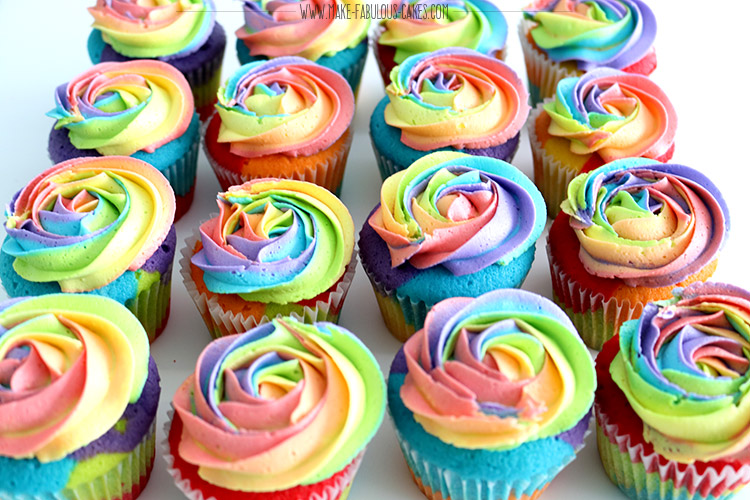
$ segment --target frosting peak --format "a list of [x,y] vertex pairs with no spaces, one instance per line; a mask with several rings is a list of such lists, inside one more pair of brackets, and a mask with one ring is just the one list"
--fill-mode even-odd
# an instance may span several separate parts
[[492,147],[505,142],[516,135],[524,124],[529,112],[528,97],[523,84],[513,70],[503,62],[468,49],[451,48],[411,56],[391,71],[391,83],[386,89],[390,102],[385,109],[385,120],[387,124],[402,130],[401,140],[406,145],[417,150],[426,151],[452,145],[455,149]]

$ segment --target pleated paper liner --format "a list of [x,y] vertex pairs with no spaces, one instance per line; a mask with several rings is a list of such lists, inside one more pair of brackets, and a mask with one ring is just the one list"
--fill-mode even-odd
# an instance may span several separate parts
[[[162,443],[162,453],[167,465],[167,471],[174,480],[177,487],[189,500],[221,500],[226,497],[230,497],[236,500],[241,500],[245,497],[256,499],[261,494],[257,493],[229,490],[211,484],[199,479],[199,483],[194,484],[190,477],[198,479],[198,467],[183,461],[177,462],[171,449],[170,438],[180,436],[172,436],[172,427],[176,417],[173,407],[168,412],[168,420],[164,427],[166,438]],[[364,453],[364,449],[352,462],[330,478],[324,480],[327,484],[310,494],[288,495],[289,489],[278,493],[285,494],[284,498],[290,500],[346,500],[350,491],[355,476],[360,466]],[[274,491],[264,494],[273,499]],[[190,470],[181,470],[180,466],[188,468]],[[179,430],[183,428],[180,421]],[[206,489],[205,494],[201,488]]]
[[536,120],[544,110],[540,102],[530,113],[527,123],[527,130],[531,147],[534,169],[534,183],[540,191],[546,203],[548,217],[554,219],[560,211],[560,205],[567,197],[567,186],[580,172],[565,166],[558,160],[553,157],[544,150],[536,134]]
[[183,256],[180,260],[181,272],[186,289],[194,302],[213,338],[221,337],[245,332],[278,316],[287,315],[306,323],[325,321],[337,323],[340,312],[354,276],[357,263],[357,255],[355,251],[350,262],[347,266],[343,277],[330,290],[327,301],[318,300],[314,306],[301,306],[296,303],[286,304],[272,304],[274,312],[273,316],[264,315],[257,317],[234,312],[223,309],[216,296],[209,297],[206,293],[202,293],[198,290],[191,274],[191,265],[190,260],[196,245],[200,240],[200,231],[196,229],[193,235],[186,240],[186,245],[181,251]]
[[[101,475],[87,482],[53,493],[23,494],[13,494],[0,490],[0,500],[135,500],[149,481],[154,461],[156,437],[155,438],[156,420],[155,418],[148,432],[137,446],[110,469]],[[96,455],[89,460],[98,460]]]
[[[341,138],[327,149],[337,148],[317,163],[300,165],[286,171],[274,170],[272,176],[278,178],[298,180],[310,182],[325,188],[338,196],[341,191],[345,169],[352,141],[354,135],[351,127],[346,130]],[[239,185],[253,179],[270,177],[267,171],[258,173],[248,172],[237,172],[223,166],[212,156],[206,143],[208,126],[204,130],[203,150],[223,190],[227,190],[230,186]],[[205,125],[210,125],[218,116],[207,120]],[[259,161],[263,158],[255,158],[250,160]]]
[[140,291],[135,298],[126,301],[125,305],[140,321],[148,335],[150,342],[153,342],[163,331],[166,327],[170,312],[172,262],[170,264],[167,271],[168,280],[163,284],[161,278],[150,286]]
[[729,498],[750,481],[750,465],[746,464],[738,467],[725,466],[721,468],[708,467],[701,472],[694,465],[668,460],[654,451],[647,455],[642,444],[632,444],[629,436],[619,432],[618,426],[596,406],[597,443],[603,466],[611,481],[631,499],[646,500],[716,500]]

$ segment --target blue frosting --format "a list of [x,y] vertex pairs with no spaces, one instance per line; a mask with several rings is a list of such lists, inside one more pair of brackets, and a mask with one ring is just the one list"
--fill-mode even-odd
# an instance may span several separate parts
[[9,492],[15,495],[35,495],[50,492],[57,492],[64,489],[76,465],[76,460],[69,458],[43,464],[36,459],[17,459],[0,456],[0,491]]
[[[414,420],[413,413],[404,406],[399,394],[405,378],[405,374],[392,372],[388,381],[388,396],[389,410],[402,443],[423,459],[417,462],[413,454],[405,455],[407,463],[416,476],[435,491],[439,489],[445,499],[450,496],[451,500],[490,500],[480,488],[463,488],[463,481],[502,481],[502,485],[495,485],[491,500],[507,500],[511,492],[517,496],[524,494],[529,495],[545,486],[566,465],[575,458],[574,448],[564,440],[554,437],[531,441],[509,450],[500,451],[463,449],[452,446],[429,434]],[[451,474],[440,474],[439,470],[450,470]],[[513,491],[514,486],[521,491]]]
[[[333,70],[344,76],[352,89],[355,90],[359,87],[364,66],[363,62],[367,55],[367,39],[365,39],[355,47],[345,49],[332,56],[323,56],[318,59],[316,63]],[[249,49],[241,39],[237,39],[236,46],[237,55],[241,65],[256,61],[268,60],[266,56],[251,56]]]

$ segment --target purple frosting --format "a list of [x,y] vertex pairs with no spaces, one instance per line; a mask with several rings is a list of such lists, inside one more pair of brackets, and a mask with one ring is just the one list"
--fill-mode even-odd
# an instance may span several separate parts
[[[397,267],[391,267],[391,257],[386,243],[375,231],[368,222],[365,221],[359,235],[358,249],[362,264],[366,269],[368,274],[374,277],[377,283],[388,290],[395,290],[415,277],[419,271],[407,262]],[[378,204],[368,216],[367,221],[381,205]]]

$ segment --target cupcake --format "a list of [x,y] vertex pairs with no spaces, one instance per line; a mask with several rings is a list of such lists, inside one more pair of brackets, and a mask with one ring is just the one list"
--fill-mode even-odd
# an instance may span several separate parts
[[433,151],[453,151],[511,161],[518,147],[520,134],[529,112],[528,97],[523,84],[513,70],[503,62],[468,49],[451,48],[411,56],[391,72],[391,83],[386,89],[387,96],[383,98],[373,112],[370,122],[370,134],[379,169],[383,180]]
[[695,283],[685,288],[676,290],[674,299],[646,305],[639,318],[625,322],[618,336],[606,342],[596,361],[598,385],[595,401],[597,439],[603,466],[611,480],[630,498],[638,500],[695,500],[731,498],[750,481],[750,431],[748,384],[748,348],[750,344],[750,293],[735,286],[716,283]]
[[331,323],[304,324],[285,316],[246,332],[210,342],[200,356],[195,371],[179,388],[172,402],[175,412],[168,428],[165,452],[169,471],[179,488],[190,498],[274,500],[345,500],[367,445],[381,424],[385,405],[385,387],[383,376],[373,355],[354,334]]
[[223,190],[252,179],[272,177],[309,181],[324,187],[335,193],[340,191],[353,134],[350,127],[354,112],[354,99],[351,89],[344,78],[334,71],[298,57],[281,57],[266,61],[253,62],[240,67],[220,90],[216,114],[209,120],[204,139],[205,152]]
[[527,70],[532,107],[546,98],[554,96],[558,82],[564,78],[580,76],[594,68],[605,67],[648,76],[656,69],[656,55],[653,45],[656,34],[656,19],[650,8],[641,0],[536,0],[524,10],[524,19],[519,26],[519,33]]
[[424,327],[408,340],[395,357],[388,378],[388,406],[399,443],[414,481],[429,500],[468,500],[485,499],[528,500],[537,498],[583,446],[588,427],[596,384],[593,361],[565,314],[548,299],[523,290],[497,290],[473,299],[464,297],[447,299],[434,306],[427,316]]
[[236,186],[216,196],[220,214],[201,224],[200,231],[186,241],[181,266],[184,282],[211,334],[215,338],[244,332],[275,317],[291,315],[306,322],[323,321],[336,322],[356,269],[356,257],[353,253],[353,222],[347,209],[341,201],[325,189],[307,182],[279,179],[260,179]]
[[173,222],[175,208],[174,195],[166,179],[155,169],[145,162],[129,157],[108,156],[96,158],[78,158],[58,164],[40,174],[15,195],[7,206],[5,227],[7,234],[0,251],[0,281],[10,297],[35,296],[62,292],[91,294],[109,297],[126,306],[140,321],[152,341],[165,329],[169,314],[172,263],[176,244],[176,238]]
[[729,229],[729,211],[717,187],[701,173],[684,165],[664,164],[641,158],[614,161],[575,178],[568,187],[568,197],[550,228],[547,246],[554,299],[568,313],[588,347],[599,350],[604,342],[615,335],[623,322],[640,316],[646,303],[669,298],[674,287],[708,279],[716,269],[719,253]]
[[475,297],[495,289],[520,287],[529,271],[535,255],[535,245],[545,226],[546,216],[543,198],[530,180],[514,166],[499,160],[448,152],[440,152],[428,155],[387,179],[381,189],[380,202],[371,213],[361,230],[358,245],[363,267],[370,280],[386,326],[397,339],[404,341],[423,326],[427,312],[434,304],[451,297]]
[[629,157],[643,157],[665,162],[672,158],[677,119],[673,106],[662,90],[647,77],[599,67],[580,77],[565,78],[558,84],[555,97],[537,105],[530,115],[528,129],[534,164],[534,180],[547,201],[548,215],[554,218],[557,214],[561,203],[567,196],[567,186],[576,175],[590,171],[608,162]]
[[299,0],[291,2],[267,2],[244,0],[244,25],[236,31],[237,40],[236,47],[238,58],[241,64],[279,57],[296,56],[307,59],[337,72],[344,77],[355,94],[359,87],[367,55],[367,33],[371,20],[362,14],[364,4],[359,0]]
[[197,111],[202,119],[208,118],[212,112],[221,78],[221,68],[226,42],[225,30],[215,21],[216,11],[213,0],[164,0],[156,2],[133,2],[129,0],[96,0],[96,5],[88,9],[94,19],[93,28],[88,40],[88,52],[92,63],[109,62],[122,62],[134,59],[158,59],[172,65],[184,75],[191,87]]
[[24,297],[0,303],[0,498],[12,500],[73,499],[111,500],[136,499],[149,480],[154,460],[156,415],[160,391],[159,376],[155,362],[150,356],[148,337],[138,320],[123,306],[111,299],[92,295],[57,294],[37,297]]
[[55,108],[46,114],[57,120],[49,136],[48,151],[53,164],[79,157],[96,157],[116,155],[128,156],[148,162],[165,176],[175,192],[176,204],[175,218],[179,219],[189,209],[194,196],[200,133],[200,121],[195,111],[189,85],[180,72],[168,64],[153,60],[135,60],[121,63],[100,63],[67,83],[57,87],[55,95]]
[[440,3],[432,1],[411,0],[405,2],[393,1],[385,13],[385,18],[373,33],[373,44],[375,56],[384,84],[388,86],[392,69],[414,55],[450,47],[461,47],[475,50],[493,58],[504,59],[508,27],[502,11],[491,0],[460,0],[449,3]]

